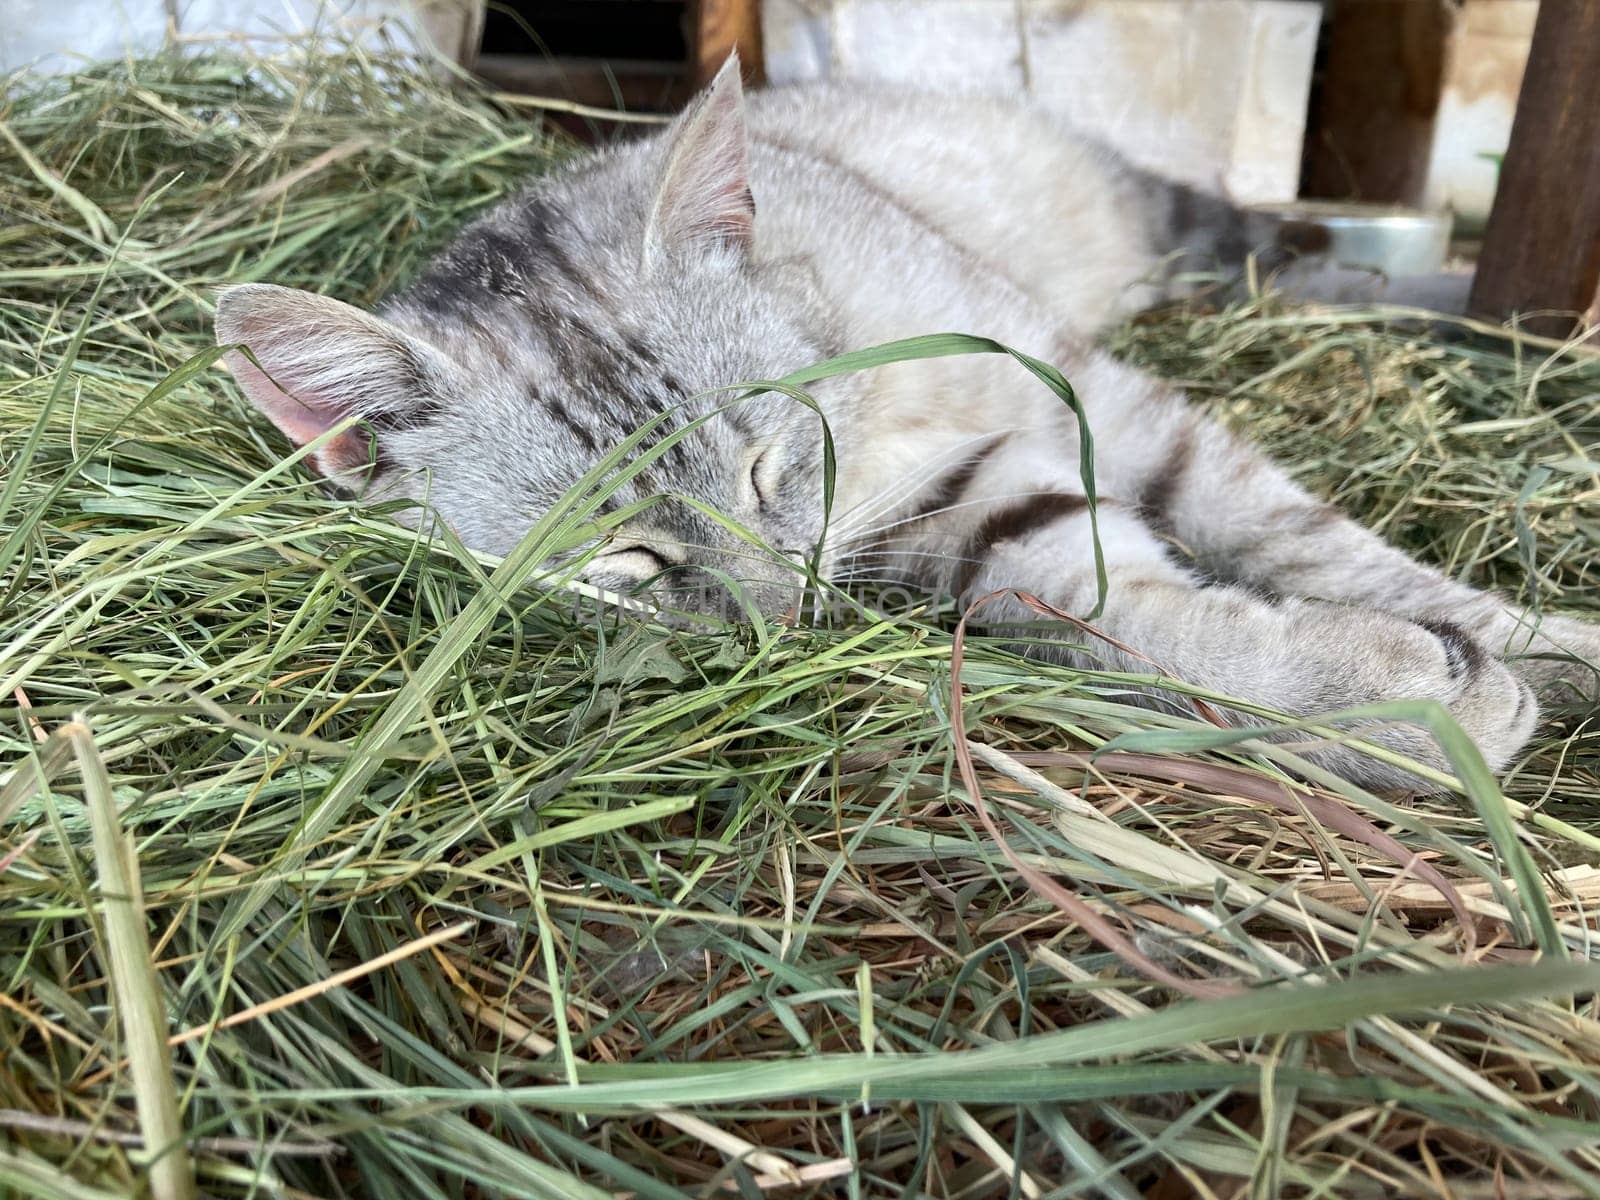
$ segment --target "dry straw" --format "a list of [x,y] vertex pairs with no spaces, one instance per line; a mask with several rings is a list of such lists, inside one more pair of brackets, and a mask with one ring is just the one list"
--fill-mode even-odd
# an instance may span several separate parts
[[[1600,1195],[1600,1025],[1593,1007],[1592,907],[1600,898],[1600,734],[1591,711],[1563,710],[1498,787],[1436,710],[1411,709],[1453,747],[1463,789],[1426,802],[1289,782],[1293,745],[1214,742],[1193,705],[1159,715],[1126,702],[1127,677],[1036,665],[968,637],[955,698],[947,613],[837,628],[674,632],[619,618],[575,620],[570,602],[524,583],[538,546],[500,568],[318,493],[206,354],[210,297],[220,283],[265,277],[370,302],[466,218],[568,153],[522,113],[346,51],[297,51],[269,62],[216,53],[118,63],[47,83],[12,81],[0,106],[0,1091],[0,1193],[30,1196],[525,1196],[1556,1197]],[[1302,311],[1264,300],[1211,312],[1190,305],[1118,331],[1116,350],[1173,378],[1294,464],[1306,481],[1450,572],[1556,607],[1600,613],[1600,364],[1580,350],[1373,311]],[[1149,980],[1138,964],[1238,993],[1216,1003]],[[1049,879],[1095,917],[1083,924],[1028,880]],[[1085,931],[1102,926],[1136,952],[1118,957]]]

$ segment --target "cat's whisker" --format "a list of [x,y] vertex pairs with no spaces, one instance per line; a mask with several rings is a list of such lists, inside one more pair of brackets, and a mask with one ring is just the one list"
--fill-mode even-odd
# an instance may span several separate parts
[[[963,457],[971,457],[970,453],[937,456],[917,472],[904,479],[898,480],[870,495],[835,518],[835,526],[848,533],[853,526],[872,520],[893,509],[933,482],[949,469],[955,467]],[[964,443],[956,449],[965,452],[970,443]]]
[[[954,503],[924,512],[920,512],[875,526],[865,528],[850,535],[854,541],[877,537],[894,529],[910,525],[965,508],[980,505],[991,505],[1000,502],[1057,494],[1058,489],[1040,489],[1023,492],[993,494]],[[955,537],[955,533],[945,533],[938,536]]]
[[884,499],[870,511],[861,511],[853,520],[840,523],[829,530],[830,538],[836,545],[845,546],[875,537],[886,531],[945,513],[970,504],[979,504],[997,500],[1006,500],[1040,494],[1036,492],[993,495],[970,501],[960,502],[874,524],[869,523],[876,517],[891,511],[912,495],[933,483],[950,468],[959,464],[947,462],[934,465],[933,469],[918,476],[910,486],[893,495],[886,491],[878,494]]
[[858,573],[853,573],[834,581],[834,587],[842,588],[868,585],[906,587],[912,586],[904,576],[879,571],[875,572],[864,570]]
[[847,562],[870,561],[883,561],[922,560],[955,563],[975,563],[987,561],[985,558],[927,550],[909,548],[904,550],[868,552],[852,556]]
[[[966,439],[947,448],[927,461],[921,470],[870,495],[850,508],[834,515],[835,524],[848,530],[852,522],[870,519],[904,500],[948,470],[973,457],[974,449],[997,438],[1026,430],[1027,426],[1001,427]],[[869,505],[875,506],[872,511],[865,511]]]
[[799,566],[794,560],[776,551],[763,552],[759,546],[753,546],[749,549],[737,550],[726,547],[692,542],[676,542],[675,545],[684,550],[698,550],[710,552],[722,557],[730,557],[765,563],[789,563]]

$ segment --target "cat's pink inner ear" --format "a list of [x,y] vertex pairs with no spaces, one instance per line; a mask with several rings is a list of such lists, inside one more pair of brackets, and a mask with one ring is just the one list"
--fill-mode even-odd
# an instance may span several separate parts
[[[337,409],[288,394],[242,352],[226,353],[224,360],[253,406],[265,415],[298,447],[306,446],[326,434],[342,421],[346,415]],[[360,429],[351,428],[327,440],[312,454],[319,468],[328,475],[359,469],[367,461],[367,442]]]
[[[230,350],[224,358],[251,403],[300,447],[316,441],[354,416],[400,417],[421,398],[423,362],[430,352],[384,320],[327,297],[266,284],[248,284],[228,289],[218,299],[216,331],[219,344],[243,344],[252,353]],[[354,425],[328,439],[312,453],[316,465],[329,476],[362,468],[369,461],[370,433]]]
[[647,250],[720,246],[747,251],[753,240],[755,205],[749,181],[748,144],[743,91],[738,60],[734,54],[671,132],[667,163],[651,217]]

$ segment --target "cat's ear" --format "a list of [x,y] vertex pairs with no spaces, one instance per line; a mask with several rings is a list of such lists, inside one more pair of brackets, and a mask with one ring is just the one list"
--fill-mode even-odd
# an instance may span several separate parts
[[755,207],[749,183],[748,148],[744,100],[738,57],[734,53],[666,135],[668,151],[650,218],[645,249],[647,258],[662,253],[726,247],[747,253],[753,238]]
[[[237,350],[223,356],[250,401],[299,447],[310,443],[354,415],[380,430],[408,423],[438,402],[438,385],[446,369],[438,352],[378,317],[322,295],[266,284],[244,284],[227,289],[218,297],[215,330],[218,344],[242,343],[255,355],[256,363]],[[357,425],[333,437],[312,453],[316,465],[328,477],[347,484],[368,465],[372,455],[371,433]]]

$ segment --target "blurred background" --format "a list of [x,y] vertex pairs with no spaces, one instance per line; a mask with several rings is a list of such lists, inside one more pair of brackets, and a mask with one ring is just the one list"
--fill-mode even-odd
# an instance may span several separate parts
[[66,0],[9,0],[10,18],[0,28],[0,68],[153,50],[167,38],[257,37],[322,28],[332,34],[417,39],[500,88],[643,112],[670,112],[739,45],[752,82],[869,79],[1031,96],[1146,166],[1248,202],[1320,197],[1449,207],[1460,229],[1480,228],[1487,216],[1532,38],[1537,0],[1082,0],[476,0]]
[[[555,117],[582,139],[622,137],[642,127],[606,122],[588,109],[650,114],[675,110],[738,47],[750,83],[889,80],[935,88],[1029,96],[1143,166],[1249,204],[1274,206],[1332,229],[1330,255],[1341,264],[1380,275],[1388,298],[1462,312],[1502,174],[1540,10],[1539,0],[116,0],[9,0],[10,19],[0,26],[0,70],[149,51],[175,39],[181,44],[306,33],[410,45],[501,91],[557,98],[577,107]],[[1587,278],[1544,289],[1535,281],[1584,251],[1553,242],[1542,249],[1506,251],[1525,259],[1487,311],[1549,307],[1583,313],[1595,296]],[[1558,195],[1575,189],[1548,177],[1565,160],[1547,148],[1524,168],[1532,187]],[[1371,283],[1332,283],[1331,299],[1372,299]],[[1508,231],[1531,221],[1521,213],[1504,221]],[[1553,47],[1574,38],[1570,31],[1549,36]]]

